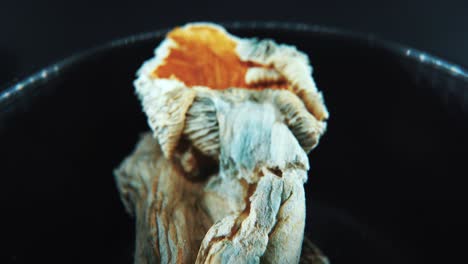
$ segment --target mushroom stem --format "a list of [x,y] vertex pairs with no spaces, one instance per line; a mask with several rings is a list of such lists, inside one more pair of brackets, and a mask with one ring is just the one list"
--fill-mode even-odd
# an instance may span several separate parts
[[[220,171],[217,179],[205,189],[209,194],[213,192],[230,200],[233,207],[241,209],[226,214],[210,228],[201,245],[196,263],[258,263],[262,261],[268,263],[297,263],[300,257],[305,221],[305,202],[303,184],[307,177],[308,160],[306,154],[290,130],[280,121],[280,117],[271,103],[256,103],[248,101],[230,104],[218,108],[220,135]],[[222,215],[215,211],[223,205],[211,202],[205,204],[217,215]],[[232,189],[233,182],[237,182],[240,188]],[[230,184],[223,184],[224,180]]]
[[165,158],[157,141],[152,137],[151,133],[145,133],[133,153],[123,161],[121,165],[114,172],[119,192],[128,213],[136,219],[136,245],[134,259],[134,263],[194,263],[196,258],[199,245],[205,234],[214,222],[206,214],[199,201],[203,194],[203,184],[190,181],[182,170],[179,162],[174,162]]
[[[124,203],[129,211],[135,215],[137,222],[137,237],[135,263],[194,263],[241,263],[299,263],[305,220],[305,202],[303,184],[307,178],[308,157],[288,127],[280,121],[280,114],[272,104],[251,102],[228,102],[218,99],[219,135],[220,149],[218,174],[197,176],[203,178],[210,176],[207,181],[195,182],[189,180],[190,171],[184,171],[183,159],[166,159],[160,150],[155,140],[149,135],[145,135],[133,154],[116,170],[116,178]],[[193,157],[192,165],[204,166],[197,163],[201,155]],[[182,156],[189,152],[178,148],[177,155]]]

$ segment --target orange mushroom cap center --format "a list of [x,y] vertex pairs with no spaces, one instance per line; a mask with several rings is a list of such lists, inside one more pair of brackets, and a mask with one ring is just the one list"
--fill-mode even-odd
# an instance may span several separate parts
[[224,89],[233,87],[255,89],[262,89],[266,88],[279,89],[288,89],[288,83],[284,81],[279,81],[272,83],[266,83],[246,84],[245,77],[248,69],[252,67],[257,67],[270,68],[267,66],[241,60],[236,52],[237,42],[224,32],[219,29],[213,27],[202,25],[196,25],[189,27],[177,28],[168,33],[167,37],[178,44],[171,46],[168,55],[164,60],[152,73],[152,78],[176,79],[183,82],[187,87],[196,86],[204,86],[213,89]]

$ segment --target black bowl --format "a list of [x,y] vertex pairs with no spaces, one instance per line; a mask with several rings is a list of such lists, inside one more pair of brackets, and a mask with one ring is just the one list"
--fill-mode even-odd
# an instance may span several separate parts
[[[464,248],[457,241],[468,219],[464,215],[467,197],[462,177],[467,176],[468,146],[468,75],[464,69],[424,53],[370,37],[314,26],[278,23],[227,24],[231,32],[238,35],[275,38],[278,42],[292,44],[309,54],[318,86],[323,90],[331,115],[327,132],[320,145],[310,156],[311,168],[307,186],[307,234],[331,259],[332,263],[451,263],[464,256]],[[148,59],[166,31],[159,31],[116,41],[65,60],[13,85],[0,95],[0,154],[2,178],[0,232],[4,245],[1,250],[6,262],[89,263],[131,263],[134,243],[133,221],[125,213],[115,186],[112,171],[133,148],[141,132],[149,130],[133,89],[134,74],[144,60]]]

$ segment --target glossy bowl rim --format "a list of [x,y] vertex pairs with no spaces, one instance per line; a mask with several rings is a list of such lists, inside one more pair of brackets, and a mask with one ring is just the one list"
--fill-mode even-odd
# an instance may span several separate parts
[[[304,23],[288,22],[248,21],[246,22],[227,22],[219,24],[227,28],[228,31],[232,29],[249,29],[253,30],[257,29],[266,30],[278,29],[286,31],[299,32],[303,32],[311,34],[318,34],[350,40],[359,43],[368,47],[377,47],[389,52],[397,57],[404,58],[446,73],[455,78],[460,79],[468,83],[468,70],[464,67],[417,49],[392,41],[384,40],[372,34],[360,33],[332,27]],[[61,72],[95,55],[105,51],[116,49],[148,40],[164,37],[171,28],[166,28],[158,30],[130,35],[130,36],[110,41],[96,47],[79,52],[64,59],[50,65],[20,80],[8,85],[0,90],[0,109],[11,103],[20,96],[24,91],[32,89],[39,84],[53,79],[59,76]]]

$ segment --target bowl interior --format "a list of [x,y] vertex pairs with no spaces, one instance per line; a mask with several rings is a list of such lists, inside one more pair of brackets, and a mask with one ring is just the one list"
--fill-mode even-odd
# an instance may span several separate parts
[[[317,84],[323,93],[331,115],[327,131],[318,148],[310,154],[311,168],[307,185],[307,234],[330,258],[332,263],[423,263],[456,260],[459,246],[445,239],[456,235],[468,219],[459,216],[467,197],[461,177],[466,176],[466,159],[468,152],[467,92],[468,86],[466,80],[415,61],[374,42],[349,35],[318,30],[300,30],[284,27],[232,27],[231,32],[241,36],[270,37],[281,43],[292,44],[309,54]],[[0,193],[2,218],[0,228],[6,246],[2,250],[8,262],[28,262],[37,261],[77,263],[85,262],[131,263],[134,241],[133,220],[126,215],[115,186],[112,171],[133,148],[140,134],[148,129],[144,115],[134,94],[132,83],[135,72],[143,61],[151,57],[154,48],[162,38],[156,34],[125,44],[113,45],[82,57],[61,69],[57,75],[32,84],[11,103],[4,104],[0,118],[0,150],[2,189]],[[450,255],[444,253],[446,249],[452,250]]]

